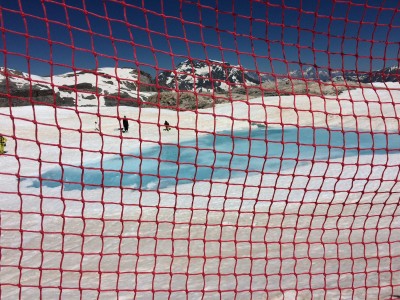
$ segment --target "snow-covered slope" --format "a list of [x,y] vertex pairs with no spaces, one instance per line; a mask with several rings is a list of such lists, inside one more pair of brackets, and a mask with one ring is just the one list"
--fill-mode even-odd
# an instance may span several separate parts
[[[118,297],[117,291],[129,298],[148,299],[151,290],[167,290],[173,299],[185,298],[187,294],[182,288],[195,296],[199,289],[208,290],[209,299],[221,297],[214,282],[220,280],[224,291],[238,290],[238,278],[242,277],[239,288],[244,291],[267,291],[259,297],[265,299],[389,299],[400,292],[400,248],[398,244],[400,212],[398,208],[399,195],[400,152],[381,149],[374,154],[353,155],[345,141],[326,140],[321,144],[315,144],[314,133],[309,139],[287,140],[279,128],[291,127],[327,128],[331,132],[346,129],[353,132],[344,138],[363,137],[355,132],[385,132],[381,140],[386,141],[388,133],[399,132],[400,83],[379,83],[367,88],[355,89],[336,96],[310,97],[306,95],[262,97],[253,99],[248,103],[236,101],[201,110],[195,117],[193,112],[131,107],[80,107],[69,109],[51,106],[0,108],[0,128],[7,137],[7,155],[0,155],[0,206],[2,210],[2,267],[0,271],[3,286],[2,295],[4,299],[18,299],[20,295],[47,295],[51,298],[75,299],[82,295],[92,298],[111,299]],[[129,187],[106,187],[89,190],[64,190],[62,185],[34,187],[30,183],[49,170],[73,166],[80,168],[93,161],[123,161],[135,151],[158,145],[162,147],[176,144],[192,150],[196,159],[199,149],[208,149],[210,157],[228,153],[235,149],[220,149],[215,143],[193,147],[185,147],[185,141],[200,140],[201,136],[234,135],[235,131],[250,130],[251,121],[273,127],[265,137],[281,136],[285,151],[298,147],[293,154],[293,167],[279,172],[239,172],[240,176],[218,181],[214,179],[192,182],[184,181],[165,189],[145,190]],[[304,145],[325,148],[332,142],[333,148],[342,149],[347,158],[321,160],[317,155],[308,162],[299,158]],[[125,114],[133,121],[128,133],[117,132],[120,117]],[[179,127],[168,132],[162,130],[163,119]],[[191,270],[180,275],[182,280],[174,280],[173,268]],[[258,160],[249,147],[239,156]],[[220,274],[239,274],[236,278],[232,276],[221,276],[215,280],[203,279],[216,277],[216,264]],[[93,126],[99,112],[100,132]],[[154,275],[154,270],[166,270],[166,276]],[[199,161],[195,168],[212,168]],[[129,293],[136,286],[140,283],[141,291]],[[157,167],[153,174],[155,181],[160,177]],[[154,153],[154,162],[159,161],[159,153]],[[237,169],[232,156],[232,172]],[[373,283],[373,288],[366,287],[367,280]]]
[[177,66],[175,70],[162,72],[158,76],[157,80],[160,85],[173,89],[186,90],[195,90],[199,92],[209,92],[213,90],[218,91],[227,91],[233,87],[237,87],[247,85],[252,85],[259,84],[260,80],[254,76],[250,76],[239,66],[234,66],[229,63],[212,60],[207,61],[191,60],[185,60]]
[[[152,81],[150,75],[143,72],[139,73],[135,70],[130,68],[115,68],[107,67],[94,70],[89,70],[73,72],[49,77],[43,77],[25,73],[10,69],[0,68],[0,106],[8,106],[10,98],[13,106],[27,105],[31,103],[53,103],[57,105],[76,105],[80,106],[103,105],[112,106],[119,102],[120,105],[137,106],[140,101],[144,100],[150,95],[153,88],[151,85]],[[11,98],[5,96],[11,94]]]

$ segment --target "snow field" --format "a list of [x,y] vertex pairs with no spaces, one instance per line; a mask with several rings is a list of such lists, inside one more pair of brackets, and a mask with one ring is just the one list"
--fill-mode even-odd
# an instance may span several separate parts
[[[156,290],[155,298],[164,299],[170,294],[173,299],[198,298],[205,289],[204,299],[213,299],[220,292],[223,299],[248,299],[251,293],[255,299],[278,298],[385,299],[400,292],[400,212],[398,206],[400,194],[399,169],[400,153],[394,152],[384,155],[366,155],[322,162],[299,164],[292,170],[282,170],[279,175],[249,172],[247,176],[214,183],[198,182],[155,191],[110,188],[67,192],[61,188],[31,188],[29,179],[17,180],[16,174],[22,177],[34,177],[60,163],[78,165],[157,143],[177,143],[205,133],[251,128],[251,122],[268,122],[268,126],[294,125],[379,131],[398,131],[400,110],[400,84],[374,84],[375,89],[354,90],[340,95],[340,101],[334,97],[285,96],[251,99],[249,104],[239,101],[192,113],[152,109],[95,107],[61,108],[37,107],[0,108],[0,127],[4,134],[15,135],[16,139],[9,138],[7,148],[9,156],[0,156],[1,172],[0,206],[2,211],[1,267],[2,298],[36,298],[41,295],[47,299],[82,297],[86,299],[95,298],[147,299]],[[118,118],[124,115],[131,119],[129,134],[120,135]],[[166,133],[161,130],[165,119],[179,128]],[[99,114],[101,133],[93,130]]]

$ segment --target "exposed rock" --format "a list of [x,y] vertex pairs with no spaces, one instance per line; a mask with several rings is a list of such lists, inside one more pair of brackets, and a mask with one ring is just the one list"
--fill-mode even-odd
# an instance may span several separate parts
[[162,72],[157,76],[157,81],[160,86],[164,86],[171,89],[176,89],[182,91],[187,91],[208,92],[212,91],[217,92],[227,91],[237,86],[251,85],[261,83],[258,79],[253,76],[249,76],[240,66],[234,66],[226,62],[222,62],[211,60],[207,61],[193,60],[186,60],[179,64],[175,70]]
[[90,100],[96,99],[96,96],[92,94],[87,96],[82,96],[82,98]]
[[39,90],[34,87],[27,86],[19,87],[19,88],[13,83],[9,82],[8,89],[7,89],[5,79],[0,84],[0,107],[35,105],[33,104],[42,105],[69,106],[75,106],[75,99],[71,97],[60,97],[60,93],[56,93],[51,89],[41,89]]
[[136,91],[136,84],[130,81],[121,81],[126,88],[133,91]]
[[399,66],[395,66],[383,68],[384,69],[368,72],[358,72],[350,70],[328,70],[324,68],[317,68],[312,66],[308,66],[300,70],[300,69],[289,72],[289,77],[293,79],[313,80],[318,81],[326,82],[333,81],[350,81],[363,83],[382,82],[399,82],[400,76]]
[[200,95],[189,92],[183,92],[179,93],[173,92],[162,92],[151,96],[147,98],[147,102],[143,103],[143,107],[157,107],[170,109],[177,110],[195,110],[204,108],[213,107],[215,104],[227,102],[230,100],[222,96],[214,96],[211,94],[202,94]]
[[371,73],[366,75],[366,77],[363,82],[369,82],[367,83],[378,82],[400,82],[400,70],[398,66],[394,66],[392,67],[384,68],[384,69],[377,71],[375,71]]
[[94,92],[101,93],[102,91],[102,89],[98,87],[94,86],[90,83],[78,83],[80,84],[72,85],[64,85],[59,87],[60,89],[61,90],[66,91],[70,91],[89,92]]
[[132,98],[128,93],[124,92],[117,94],[119,93],[108,94],[108,95],[104,97],[106,106],[130,106],[137,107],[141,104],[141,100],[136,98]]
[[[134,84],[137,85],[137,90],[144,92],[153,92],[157,91],[156,85],[155,81],[150,74],[141,70],[138,72],[137,70],[133,69],[132,68],[131,74],[134,75],[138,75],[138,81]],[[135,89],[136,91],[136,86]]]

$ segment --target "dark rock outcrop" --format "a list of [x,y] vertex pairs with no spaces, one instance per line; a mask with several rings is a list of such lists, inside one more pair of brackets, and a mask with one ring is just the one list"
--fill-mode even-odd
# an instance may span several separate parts
[[211,94],[206,94],[198,95],[191,92],[182,92],[178,93],[174,92],[162,92],[148,97],[145,103],[143,103],[143,107],[154,107],[170,109],[175,110],[195,110],[205,108],[212,107],[216,104],[227,102],[230,100],[223,97],[216,97]]
[[64,85],[59,87],[60,90],[65,91],[77,91],[82,92],[101,93],[102,91],[102,89],[98,87],[94,86],[90,83],[78,83],[80,84],[72,85]]
[[118,94],[119,93],[109,94],[104,97],[106,106],[128,106],[137,107],[141,104],[141,100],[136,98],[132,98],[128,93],[124,92],[123,92]]
[[175,70],[162,72],[157,76],[156,80],[159,85],[171,89],[176,89],[182,91],[195,91],[203,92],[213,90],[216,92],[223,92],[228,90],[233,87],[247,85],[258,84],[261,82],[254,76],[250,76],[238,66],[234,66],[228,63],[215,61],[211,60],[207,61],[193,60],[186,60],[179,64]]
[[9,81],[8,86],[6,80],[0,81],[0,107],[16,106],[37,105],[69,106],[75,106],[75,99],[71,97],[60,97],[60,93],[56,93],[51,89],[37,89],[34,85],[32,88],[28,85],[17,87],[17,85]]

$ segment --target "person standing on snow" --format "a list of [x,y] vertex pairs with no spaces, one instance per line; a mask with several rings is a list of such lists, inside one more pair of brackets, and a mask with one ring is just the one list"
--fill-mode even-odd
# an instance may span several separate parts
[[168,121],[166,119],[164,123],[165,127],[164,131],[170,131],[171,127],[170,129],[170,125]]
[[123,121],[123,132],[128,132],[129,127],[129,123],[126,117],[127,116],[124,116]]

